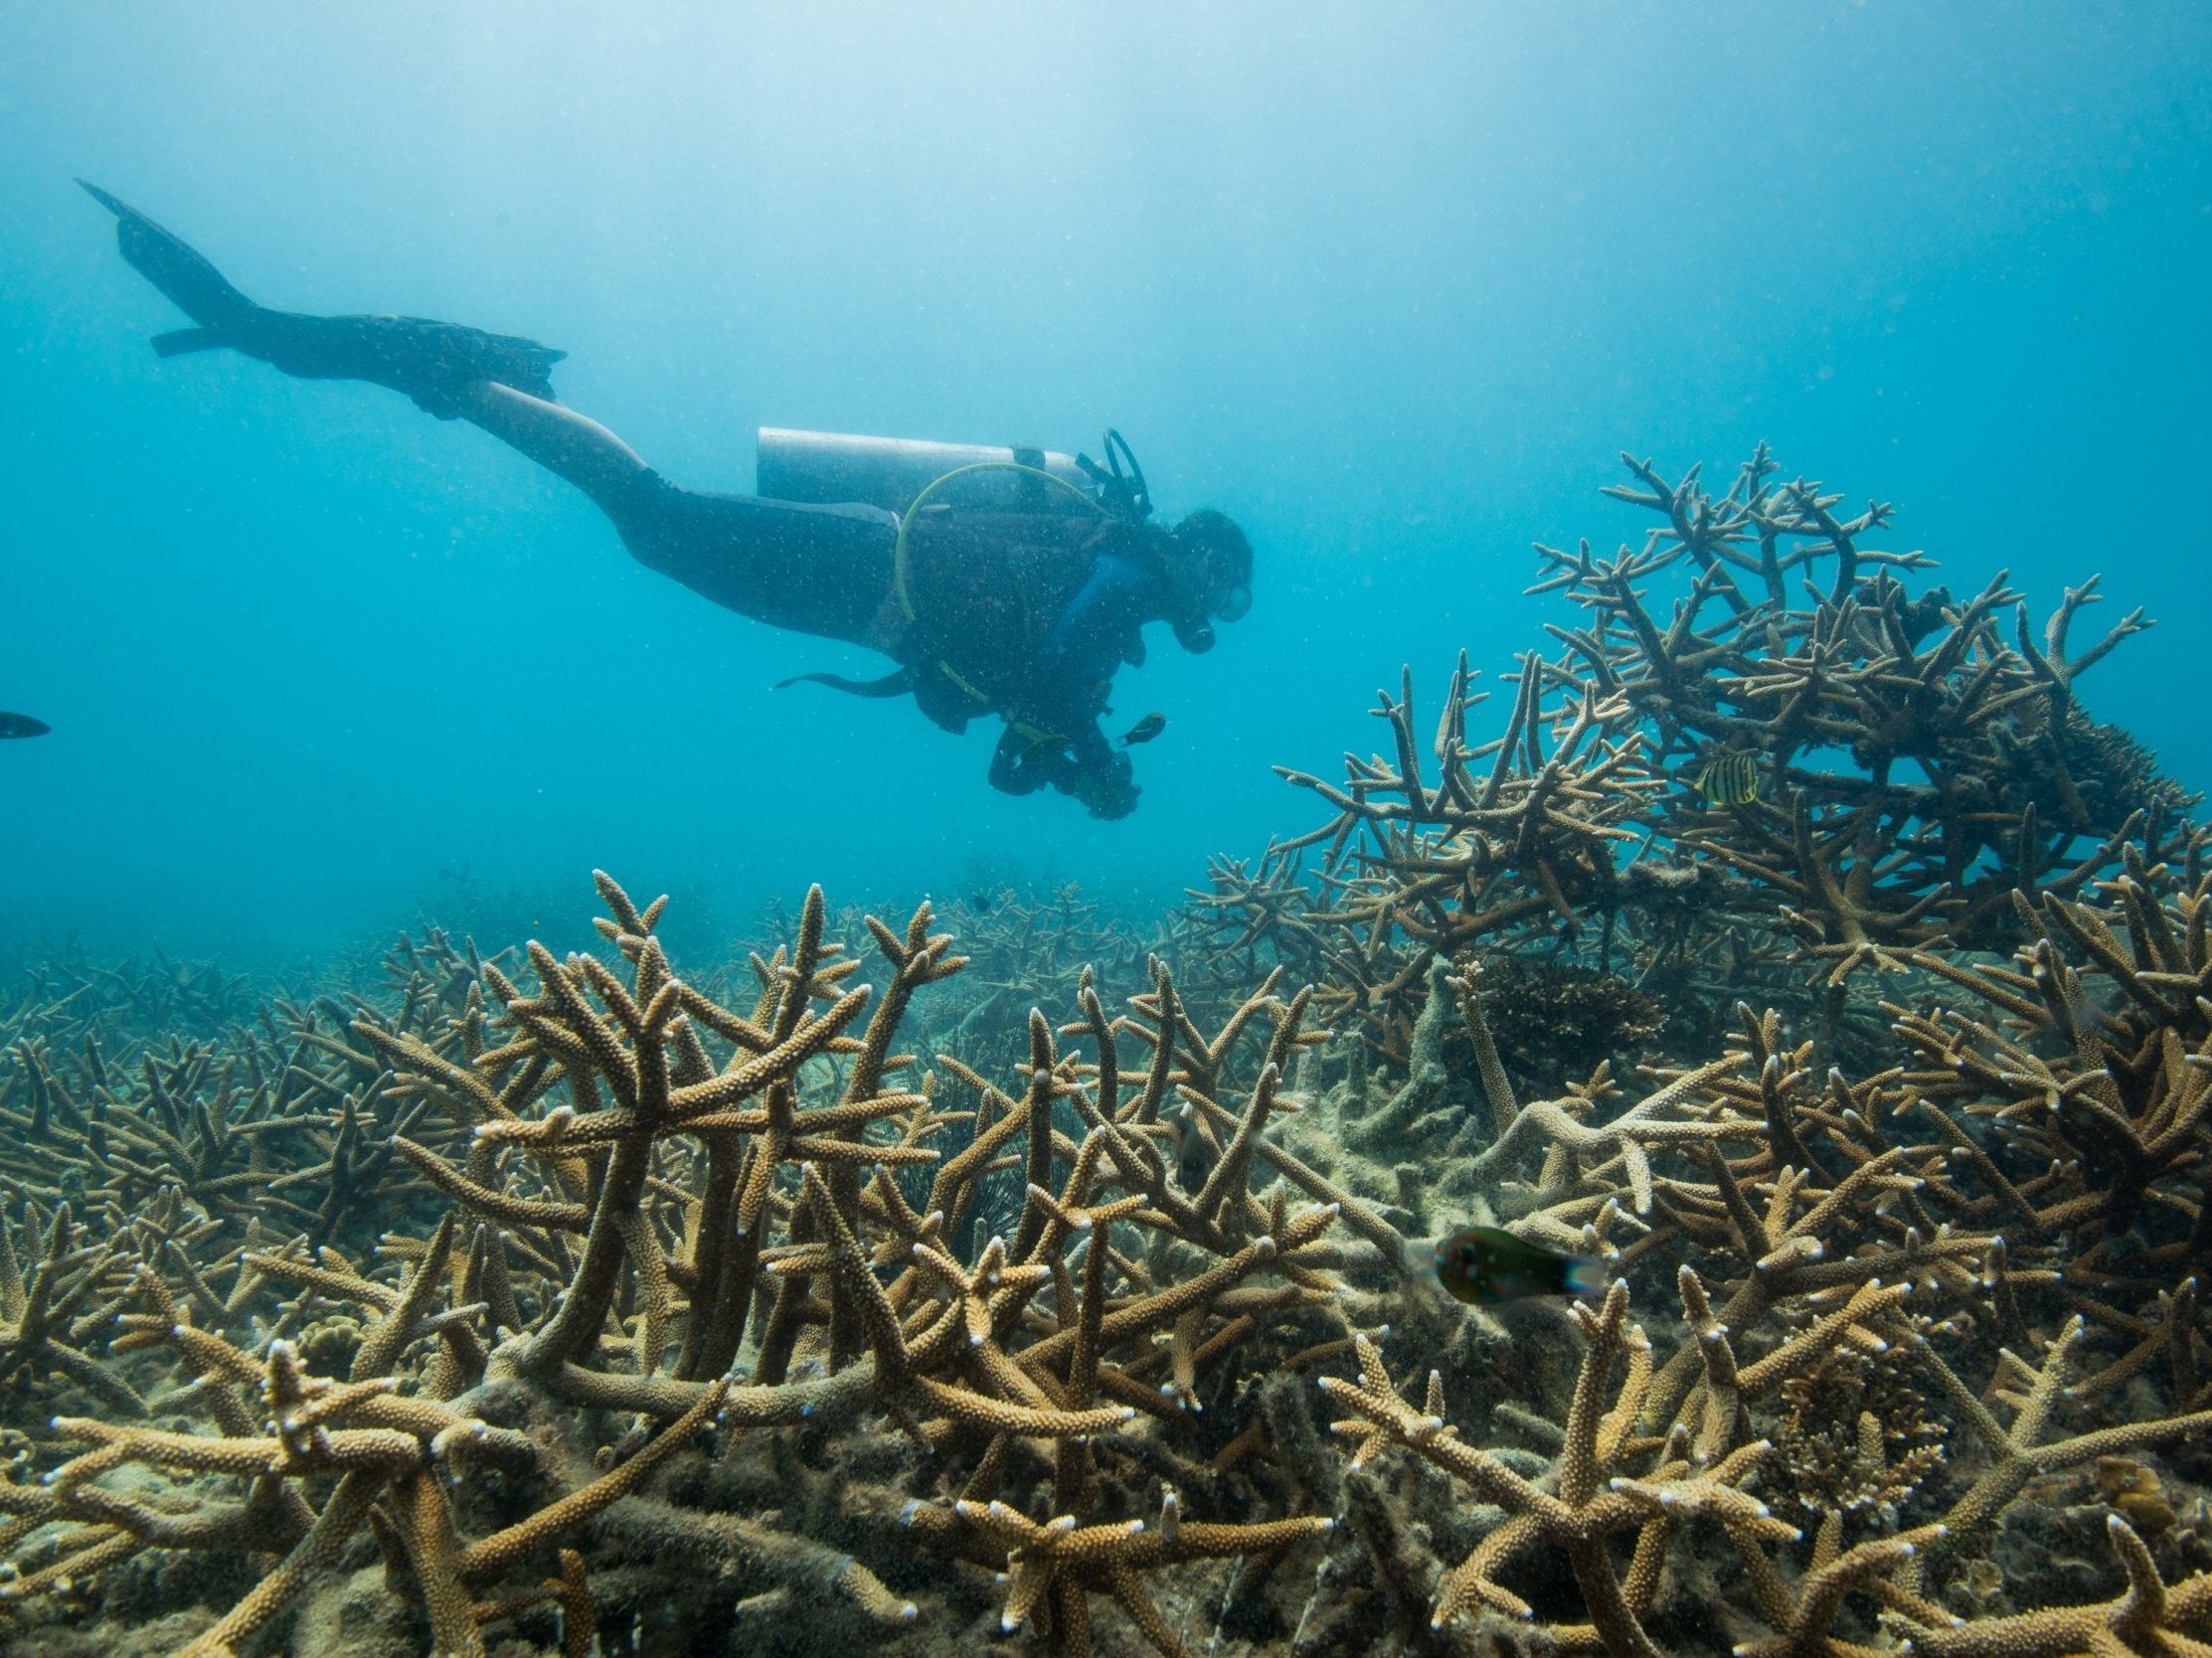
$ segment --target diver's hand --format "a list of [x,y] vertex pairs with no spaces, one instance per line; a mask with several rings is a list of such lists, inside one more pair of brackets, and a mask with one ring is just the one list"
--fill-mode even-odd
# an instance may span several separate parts
[[1119,820],[1129,815],[1135,810],[1142,789],[1131,781],[1114,793],[1093,798],[1089,803],[1089,813],[1093,818],[1107,821]]
[[1133,780],[1131,761],[1126,754],[1112,753],[1102,767],[1083,773],[1067,791],[1083,801],[1093,818],[1109,821],[1125,818],[1135,809],[1141,789]]

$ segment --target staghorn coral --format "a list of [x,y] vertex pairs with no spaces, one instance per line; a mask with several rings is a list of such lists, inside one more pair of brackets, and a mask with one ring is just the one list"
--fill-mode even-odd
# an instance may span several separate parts
[[2057,1608],[1913,1631],[1905,1649],[1934,1658],[2057,1658],[2076,1653],[2191,1652],[2212,1632],[2212,1575],[2197,1574],[2178,1585],[2167,1586],[2137,1533],[2118,1513],[2107,1517],[2112,1543],[2127,1572],[2130,1587],[2121,1599],[2100,1606]]
[[[2153,864],[2185,847],[2191,796],[2160,774],[2139,744],[2081,713],[2079,678],[2148,622],[2137,609],[2078,654],[2069,639],[2098,582],[2068,589],[2038,642],[2001,576],[1963,602],[1942,587],[1910,590],[1927,558],[1871,546],[1891,517],[1885,505],[1839,520],[1837,496],[1802,478],[1786,483],[1763,446],[1719,497],[1702,489],[1696,467],[1672,484],[1649,462],[1622,457],[1637,482],[1606,491],[1662,521],[1616,557],[1539,547],[1549,572],[1532,591],[1560,591],[1583,609],[1582,623],[1547,627],[1561,654],[1524,653],[1507,679],[1516,696],[1500,737],[1473,741],[1468,720],[1484,699],[1462,655],[1425,754],[1410,676],[1373,711],[1391,730],[1390,755],[1346,756],[1343,784],[1283,768],[1336,812],[1331,823],[1272,846],[1257,866],[1220,859],[1190,911],[1226,957],[1282,963],[1319,986],[1324,1016],[1357,1018],[1378,1056],[1402,1065],[1431,955],[1556,958],[1667,987],[1670,1010],[1723,1009],[1746,994],[1819,1020],[1831,1046],[1848,1030],[1880,1040],[1847,993],[1852,975],[1920,947],[2005,951],[2020,939],[2014,890],[2076,896],[2138,841]],[[1752,768],[1754,798],[1719,804],[1699,784],[1710,764],[1733,755]],[[1682,588],[1668,616],[1648,603],[1651,586],[1673,579]]]
[[[1581,619],[1517,662],[1502,735],[1478,741],[1472,670],[1459,665],[1430,746],[1408,683],[1381,700],[1391,752],[1302,783],[1336,815],[1251,864],[1217,861],[1210,891],[1144,946],[1075,896],[978,888],[951,911],[985,960],[966,960],[927,906],[900,927],[807,898],[756,954],[679,973],[654,905],[601,877],[598,950],[482,952],[433,928],[333,988],[251,999],[204,970],[44,968],[0,1019],[0,1344],[5,1639],[24,1652],[175,1626],[171,1649],[338,1651],[816,1651],[831,1647],[1121,1654],[2184,1651],[2200,1641],[2212,1204],[2212,893],[2187,796],[2078,703],[2078,680],[2142,622],[2070,646],[2088,583],[2033,637],[2000,578],[1965,599],[1912,586],[1927,561],[1875,547],[1888,515],[1777,477],[1762,453],[1718,499],[1639,462],[1623,498],[1661,521],[1640,551],[1545,555]],[[1430,1240],[1473,1220],[1608,1263],[1602,1303],[1462,1307],[1428,1272]],[[2107,1531],[2127,1587],[2021,1536],[2054,1490]],[[1708,763],[1753,755],[1753,799],[1698,784]]]
[[1836,1349],[1815,1370],[1786,1380],[1779,1390],[1784,1409],[1775,1438],[1788,1486],[1785,1497],[1800,1520],[1818,1524],[1832,1512],[1848,1522],[1872,1522],[1894,1529],[1896,1515],[1943,1458],[1946,1423],[1916,1384],[1905,1348],[1889,1348],[1873,1353],[1847,1346]]
[[[1396,758],[1347,756],[1344,786],[1286,772],[1337,809],[1333,822],[1247,865],[1221,861],[1188,912],[1229,959],[1315,974],[1315,1003],[1357,1031],[1333,1085],[1307,1066],[1318,1109],[1285,1125],[1285,1144],[1411,1241],[1469,1220],[1504,1223],[1551,1247],[1605,1256],[1624,1282],[1671,1273],[1685,1310],[1678,1336],[1659,1329],[1639,1426],[1703,1470],[1767,1438],[1790,1446],[1754,1481],[1804,1518],[1810,1544],[1674,1550],[1615,1583],[1551,1536],[1580,1591],[1554,1590],[1550,1641],[1643,1651],[1643,1641],[1799,1651],[1881,1647],[1879,1618],[1945,1620],[1919,1579],[1957,1583],[1985,1564],[1983,1525],[2046,1473],[2142,1445],[2187,1445],[2209,1425],[2200,1284],[2209,1220],[2202,844],[2185,796],[2124,734],[2088,726],[2077,679],[2144,623],[2138,611],[2078,655],[2067,640],[2096,583],[2070,590],[2039,640],[1998,624],[2019,602],[1997,580],[1965,601],[1906,586],[1925,559],[1870,550],[1887,508],[1840,520],[1818,485],[1777,483],[1763,451],[1718,500],[1634,462],[1638,485],[1613,492],[1665,520],[1639,552],[1544,554],[1589,624],[1552,630],[1562,657],[1523,656],[1503,736],[1475,743],[1468,665],[1454,672],[1427,773],[1408,686],[1380,700]],[[1391,1354],[1490,1403],[1499,1430],[1557,1456],[1567,1389],[1536,1325],[1361,1291],[1348,1304]],[[1637,1080],[1497,1038],[1512,1017],[1479,987],[1558,974],[1619,975],[1662,994],[1668,1020]],[[1432,1558],[1406,1519],[1444,1535],[1466,1524],[1406,1490],[1357,1528],[1374,1572]],[[1754,797],[1723,805],[1702,788],[1702,768],[1726,754],[1753,755]],[[1670,619],[1646,607],[1646,589],[1676,566],[1689,578]],[[1971,1367],[2019,1409],[2007,1428],[1960,1377]],[[1423,1599],[1427,1584],[1401,1580],[1390,1603]],[[1443,1428],[1434,1407],[1402,1441]],[[1632,1580],[1636,1630],[1617,1615]]]
[[[557,1545],[574,1552],[559,1580],[571,1603],[617,1561],[633,1608],[639,1572],[665,1574],[661,1597],[705,1617],[746,1597],[751,1625],[819,1628],[824,1579],[854,1634],[884,1639],[918,1616],[918,1601],[886,1587],[926,1554],[1041,1577],[1000,1610],[1014,1624],[1037,1612],[1059,1650],[1086,1651],[1094,1589],[1160,1651],[1185,1650],[1145,1583],[1191,1565],[1272,1556],[1330,1528],[1328,1516],[1243,1517],[1255,1496],[1206,1467],[1224,1368],[1254,1344],[1306,1348],[1329,1334],[1335,1206],[1258,1190],[1252,1175],[1283,1067],[1306,1041],[1303,998],[1253,994],[1211,1035],[1183,1009],[1164,966],[1126,1017],[1111,1017],[1087,981],[1069,1032],[1095,1045],[1087,1060],[1033,1012],[1023,1079],[1007,1092],[955,1060],[949,1073],[976,1100],[964,1146],[942,1158],[933,1143],[965,1113],[942,1109],[897,1041],[913,1001],[964,966],[923,909],[903,930],[869,923],[889,975],[883,993],[849,983],[859,965],[828,939],[818,892],[788,944],[757,962],[757,1000],[743,1011],[709,999],[673,972],[655,931],[659,913],[600,877],[612,960],[529,950],[534,988],[469,955],[470,987],[435,987],[412,964],[397,1016],[357,1003],[341,1036],[320,1007],[274,1015],[246,1040],[261,1076],[252,1092],[214,1079],[239,1060],[150,1075],[214,1144],[244,1122],[281,1121],[302,1164],[346,1200],[300,1216],[279,1201],[293,1171],[266,1167],[219,1206],[185,1179],[162,1179],[162,1212],[130,1220],[89,1137],[78,1153],[112,1239],[88,1251],[68,1215],[23,1192],[43,1263],[9,1304],[26,1376],[96,1386],[160,1426],[65,1412],[29,1455],[41,1477],[0,1486],[19,1575],[0,1597],[34,1606],[152,1551],[270,1555],[278,1566],[187,1645],[196,1654],[236,1649],[376,1543],[438,1651],[483,1651],[485,1625],[535,1615]],[[871,1420],[903,1434],[908,1447],[869,1481],[839,1484],[809,1539],[701,1503],[702,1490],[802,1437],[826,1474],[866,1451]],[[1012,1157],[1027,1184],[1009,1236],[956,1243],[995,1163]],[[1186,1184],[1161,1114],[1176,1102],[1220,1121],[1221,1154]],[[278,1219],[314,1222],[275,1242],[236,1208],[272,1190]],[[928,1594],[941,1621],[976,1598],[955,1574]],[[343,1381],[307,1371],[294,1336],[347,1361]],[[286,1105],[303,1095],[338,1104],[308,1129]],[[436,1221],[364,1238],[370,1215]],[[693,1561],[723,1563],[702,1605]],[[195,1141],[158,1141],[170,1165],[191,1160]],[[919,1209],[897,1176],[932,1171]],[[704,1465],[691,1443],[710,1429],[723,1453]],[[1266,1050],[1240,1083],[1247,1032]],[[109,1339],[104,1364],[66,1340]],[[260,1042],[285,1043],[285,1085]],[[1150,1046],[1150,1062],[1123,1072],[1118,1054]]]
[[1461,964],[1467,993],[1475,998],[1501,1064],[1526,1086],[1556,1094],[1600,1065],[1624,1055],[1633,1057],[1663,1028],[1665,1016],[1658,1002],[1619,975],[1529,956],[1504,954]]

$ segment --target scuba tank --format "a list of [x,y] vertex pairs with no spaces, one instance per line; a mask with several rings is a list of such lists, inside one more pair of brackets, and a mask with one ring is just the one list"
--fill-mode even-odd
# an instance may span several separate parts
[[764,427],[759,428],[756,493],[765,498],[812,504],[864,503],[903,515],[929,487],[949,474],[971,467],[988,467],[964,479],[959,498],[964,505],[997,511],[1065,513],[1087,512],[1094,483],[1075,455],[1027,447],[975,445]]

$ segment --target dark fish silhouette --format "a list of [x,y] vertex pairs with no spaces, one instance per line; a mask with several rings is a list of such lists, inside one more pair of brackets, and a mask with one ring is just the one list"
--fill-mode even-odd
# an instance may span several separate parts
[[1220,1157],[1221,1149],[1200,1124],[1195,1107],[1186,1102],[1179,1111],[1166,1119],[1175,1136],[1176,1176],[1179,1186],[1187,1193],[1195,1194],[1201,1191]]
[[385,315],[315,316],[267,309],[254,303],[197,250],[114,196],[81,179],[84,188],[117,217],[121,256],[199,325],[155,336],[151,345],[161,357],[224,348],[240,350],[297,378],[366,380],[404,391],[429,413],[450,418],[453,399],[469,384],[489,380],[549,401],[555,398],[549,370],[568,354],[526,339],[428,319]]
[[1696,776],[1695,786],[1709,804],[1733,808],[1751,804],[1759,798],[1760,779],[1756,757],[1751,753],[1740,752],[1721,755],[1707,763]]
[[52,730],[47,724],[33,717],[15,713],[0,711],[0,740],[33,738],[47,734]]
[[1120,739],[1122,746],[1131,746],[1147,743],[1159,736],[1166,727],[1167,721],[1163,713],[1153,712],[1145,715]]
[[1490,1305],[1513,1299],[1549,1295],[1595,1296],[1605,1289],[1604,1263],[1592,1258],[1559,1253],[1494,1227],[1472,1226],[1441,1239],[1435,1246],[1435,1264],[1442,1286],[1456,1299],[1472,1305]]

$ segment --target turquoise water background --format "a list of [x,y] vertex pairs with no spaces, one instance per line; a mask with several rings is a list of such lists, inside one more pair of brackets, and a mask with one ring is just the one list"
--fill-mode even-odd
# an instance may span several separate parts
[[[1641,537],[1637,516],[1598,497],[1623,447],[1722,481],[1762,436],[1789,470],[1898,504],[1896,546],[1927,547],[1957,588],[2008,568],[2042,619],[2067,581],[2104,573],[2103,624],[2138,601],[2161,623],[2085,682],[2091,711],[2133,728],[2191,787],[2212,783],[2204,705],[2212,382],[2212,9],[2199,4],[1187,5],[261,4],[0,5],[0,701],[49,720],[52,737],[0,746],[0,950],[73,932],[105,948],[284,957],[403,922],[468,890],[563,894],[564,918],[589,912],[593,865],[738,917],[810,882],[889,905],[961,888],[982,856],[1151,906],[1202,877],[1204,860],[1318,821],[1271,764],[1324,771],[1382,737],[1364,710],[1409,661],[1433,701],[1461,646],[1492,676],[1563,608],[1524,595],[1532,543]],[[363,385],[293,383],[234,356],[155,360],[144,338],[182,320],[115,255],[111,222],[71,180],[94,179],[199,246],[256,300],[297,310],[401,310],[535,336],[572,352],[555,384],[680,483],[747,489],[759,423],[1094,449],[1108,421],[1129,435],[1167,512],[1212,504],[1244,521],[1260,550],[1256,607],[1203,659],[1156,631],[1152,664],[1120,681],[1114,727],[1158,708],[1168,732],[1137,755],[1143,805],[1121,824],[986,788],[987,731],[954,740],[901,705],[768,688],[785,674],[875,659],[764,629],[633,566],[593,508],[483,435]]]

